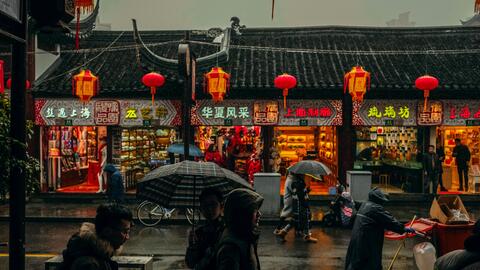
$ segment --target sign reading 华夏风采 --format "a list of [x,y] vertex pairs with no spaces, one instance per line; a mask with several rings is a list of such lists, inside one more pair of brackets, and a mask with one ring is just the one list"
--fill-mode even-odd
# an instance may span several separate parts
[[224,100],[221,102],[215,102],[211,100],[197,100],[196,104],[192,109],[191,121],[192,125],[215,125],[222,126],[226,124],[231,125],[253,125],[253,108],[254,100]]

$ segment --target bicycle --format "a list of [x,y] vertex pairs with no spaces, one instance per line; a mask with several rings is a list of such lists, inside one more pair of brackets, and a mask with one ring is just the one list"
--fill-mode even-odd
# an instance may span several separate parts
[[[156,203],[145,200],[138,206],[137,211],[137,217],[140,222],[144,225],[148,227],[156,226],[162,219],[170,219],[174,212],[178,209],[174,208],[168,209]],[[194,212],[192,208],[186,208],[184,213],[186,218],[190,224],[193,224]],[[195,213],[195,225],[200,219],[200,214],[198,210]]]

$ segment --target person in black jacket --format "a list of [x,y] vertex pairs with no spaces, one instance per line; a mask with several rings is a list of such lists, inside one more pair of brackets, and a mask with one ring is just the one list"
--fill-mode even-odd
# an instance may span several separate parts
[[227,195],[224,212],[226,228],[223,233],[220,241],[218,245],[216,260],[216,270],[261,270],[257,250],[257,244],[260,233],[258,224],[261,214],[259,210],[263,202],[263,198],[257,193],[248,189],[240,188],[232,191]]
[[433,145],[429,145],[428,149],[428,153],[425,154],[423,158],[424,180],[424,193],[429,193],[429,190],[428,190],[430,182],[432,183],[432,190],[434,195],[438,194],[437,193],[439,175],[441,167],[441,163],[435,151],[435,147]]
[[379,188],[374,188],[369,193],[369,198],[367,202],[363,203],[356,215],[351,235],[352,235],[347,252],[345,270],[382,270],[382,253],[384,237],[384,230],[390,230],[397,233],[402,234],[406,232],[414,232],[414,230],[409,228],[405,228],[404,225],[397,221],[389,212],[384,209],[383,204],[388,201],[384,193]]
[[445,160],[445,154],[444,147],[442,146],[438,146],[436,152],[437,155],[439,160],[440,165],[439,168],[439,172],[438,181],[440,185],[440,190],[443,191],[449,191],[444,187],[443,182],[443,163]]
[[455,250],[444,255],[438,258],[435,263],[435,270],[473,270],[480,269],[480,219],[475,223],[472,235],[465,239],[464,244],[465,249],[459,250]]
[[456,138],[458,139],[455,139],[455,145],[456,145],[453,150],[453,154],[452,154],[456,159],[457,169],[459,177],[459,191],[463,191],[463,184],[465,180],[465,190],[468,191],[468,163],[470,160],[471,155],[469,150],[467,146],[461,143],[460,139]]
[[123,181],[121,173],[116,168],[113,164],[107,164],[104,170],[107,174],[108,178],[107,186],[107,190],[106,192],[110,202],[123,203],[124,201],[124,194],[125,190]]
[[72,236],[68,242],[67,247],[63,252],[63,263],[56,269],[61,270],[118,270],[118,264],[110,259],[111,257],[118,254],[123,244],[129,239],[129,235],[132,223],[132,212],[127,208],[117,204],[102,204],[97,209],[97,214],[95,218],[95,224],[86,222],[82,224],[79,231]]
[[206,220],[206,224],[196,228],[194,232],[192,230],[189,232],[188,243],[185,259],[186,264],[189,268],[196,269],[214,269],[215,259],[215,248],[224,230],[223,211],[223,194],[218,190],[213,188],[209,188],[203,190],[199,197],[200,203],[200,209],[202,214]]

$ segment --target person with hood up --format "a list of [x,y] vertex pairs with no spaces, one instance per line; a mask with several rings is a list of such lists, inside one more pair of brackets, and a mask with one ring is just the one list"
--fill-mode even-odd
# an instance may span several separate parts
[[465,239],[464,244],[465,249],[457,250],[452,251],[438,258],[435,263],[434,270],[473,270],[480,269],[480,219],[475,223],[472,235]]
[[216,267],[217,270],[260,270],[260,263],[258,258],[257,247],[258,239],[260,234],[258,225],[261,214],[259,210],[263,202],[263,198],[257,193],[248,189],[240,188],[230,192],[227,196],[224,208],[224,215],[226,227],[217,246]]
[[72,236],[68,242],[67,247],[63,252],[63,261],[57,270],[116,270],[120,268],[115,261],[111,260],[112,256],[117,255],[121,250],[123,244],[129,239],[129,235],[133,220],[131,211],[126,207],[116,204],[102,204],[97,208],[97,212],[94,224],[86,222],[82,224],[79,231]]
[[109,201],[114,202],[122,203],[124,199],[124,186],[122,176],[120,172],[116,168],[113,164],[107,164],[104,170],[107,174],[108,178],[107,187],[107,192],[106,192],[109,199]]
[[384,231],[389,230],[401,234],[408,232],[415,232],[410,228],[406,228],[392,216],[389,212],[384,209],[383,204],[389,200],[379,188],[376,187],[369,192],[368,201],[362,204],[356,215],[351,235],[352,235],[348,249],[346,259],[346,270],[382,270],[382,253],[384,238]]

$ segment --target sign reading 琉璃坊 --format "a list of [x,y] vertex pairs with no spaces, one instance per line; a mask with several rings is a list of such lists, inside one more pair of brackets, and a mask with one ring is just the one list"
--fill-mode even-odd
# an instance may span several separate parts
[[353,102],[353,125],[374,126],[392,125],[395,126],[416,126],[416,111],[417,101],[407,100],[366,100],[363,102]]

